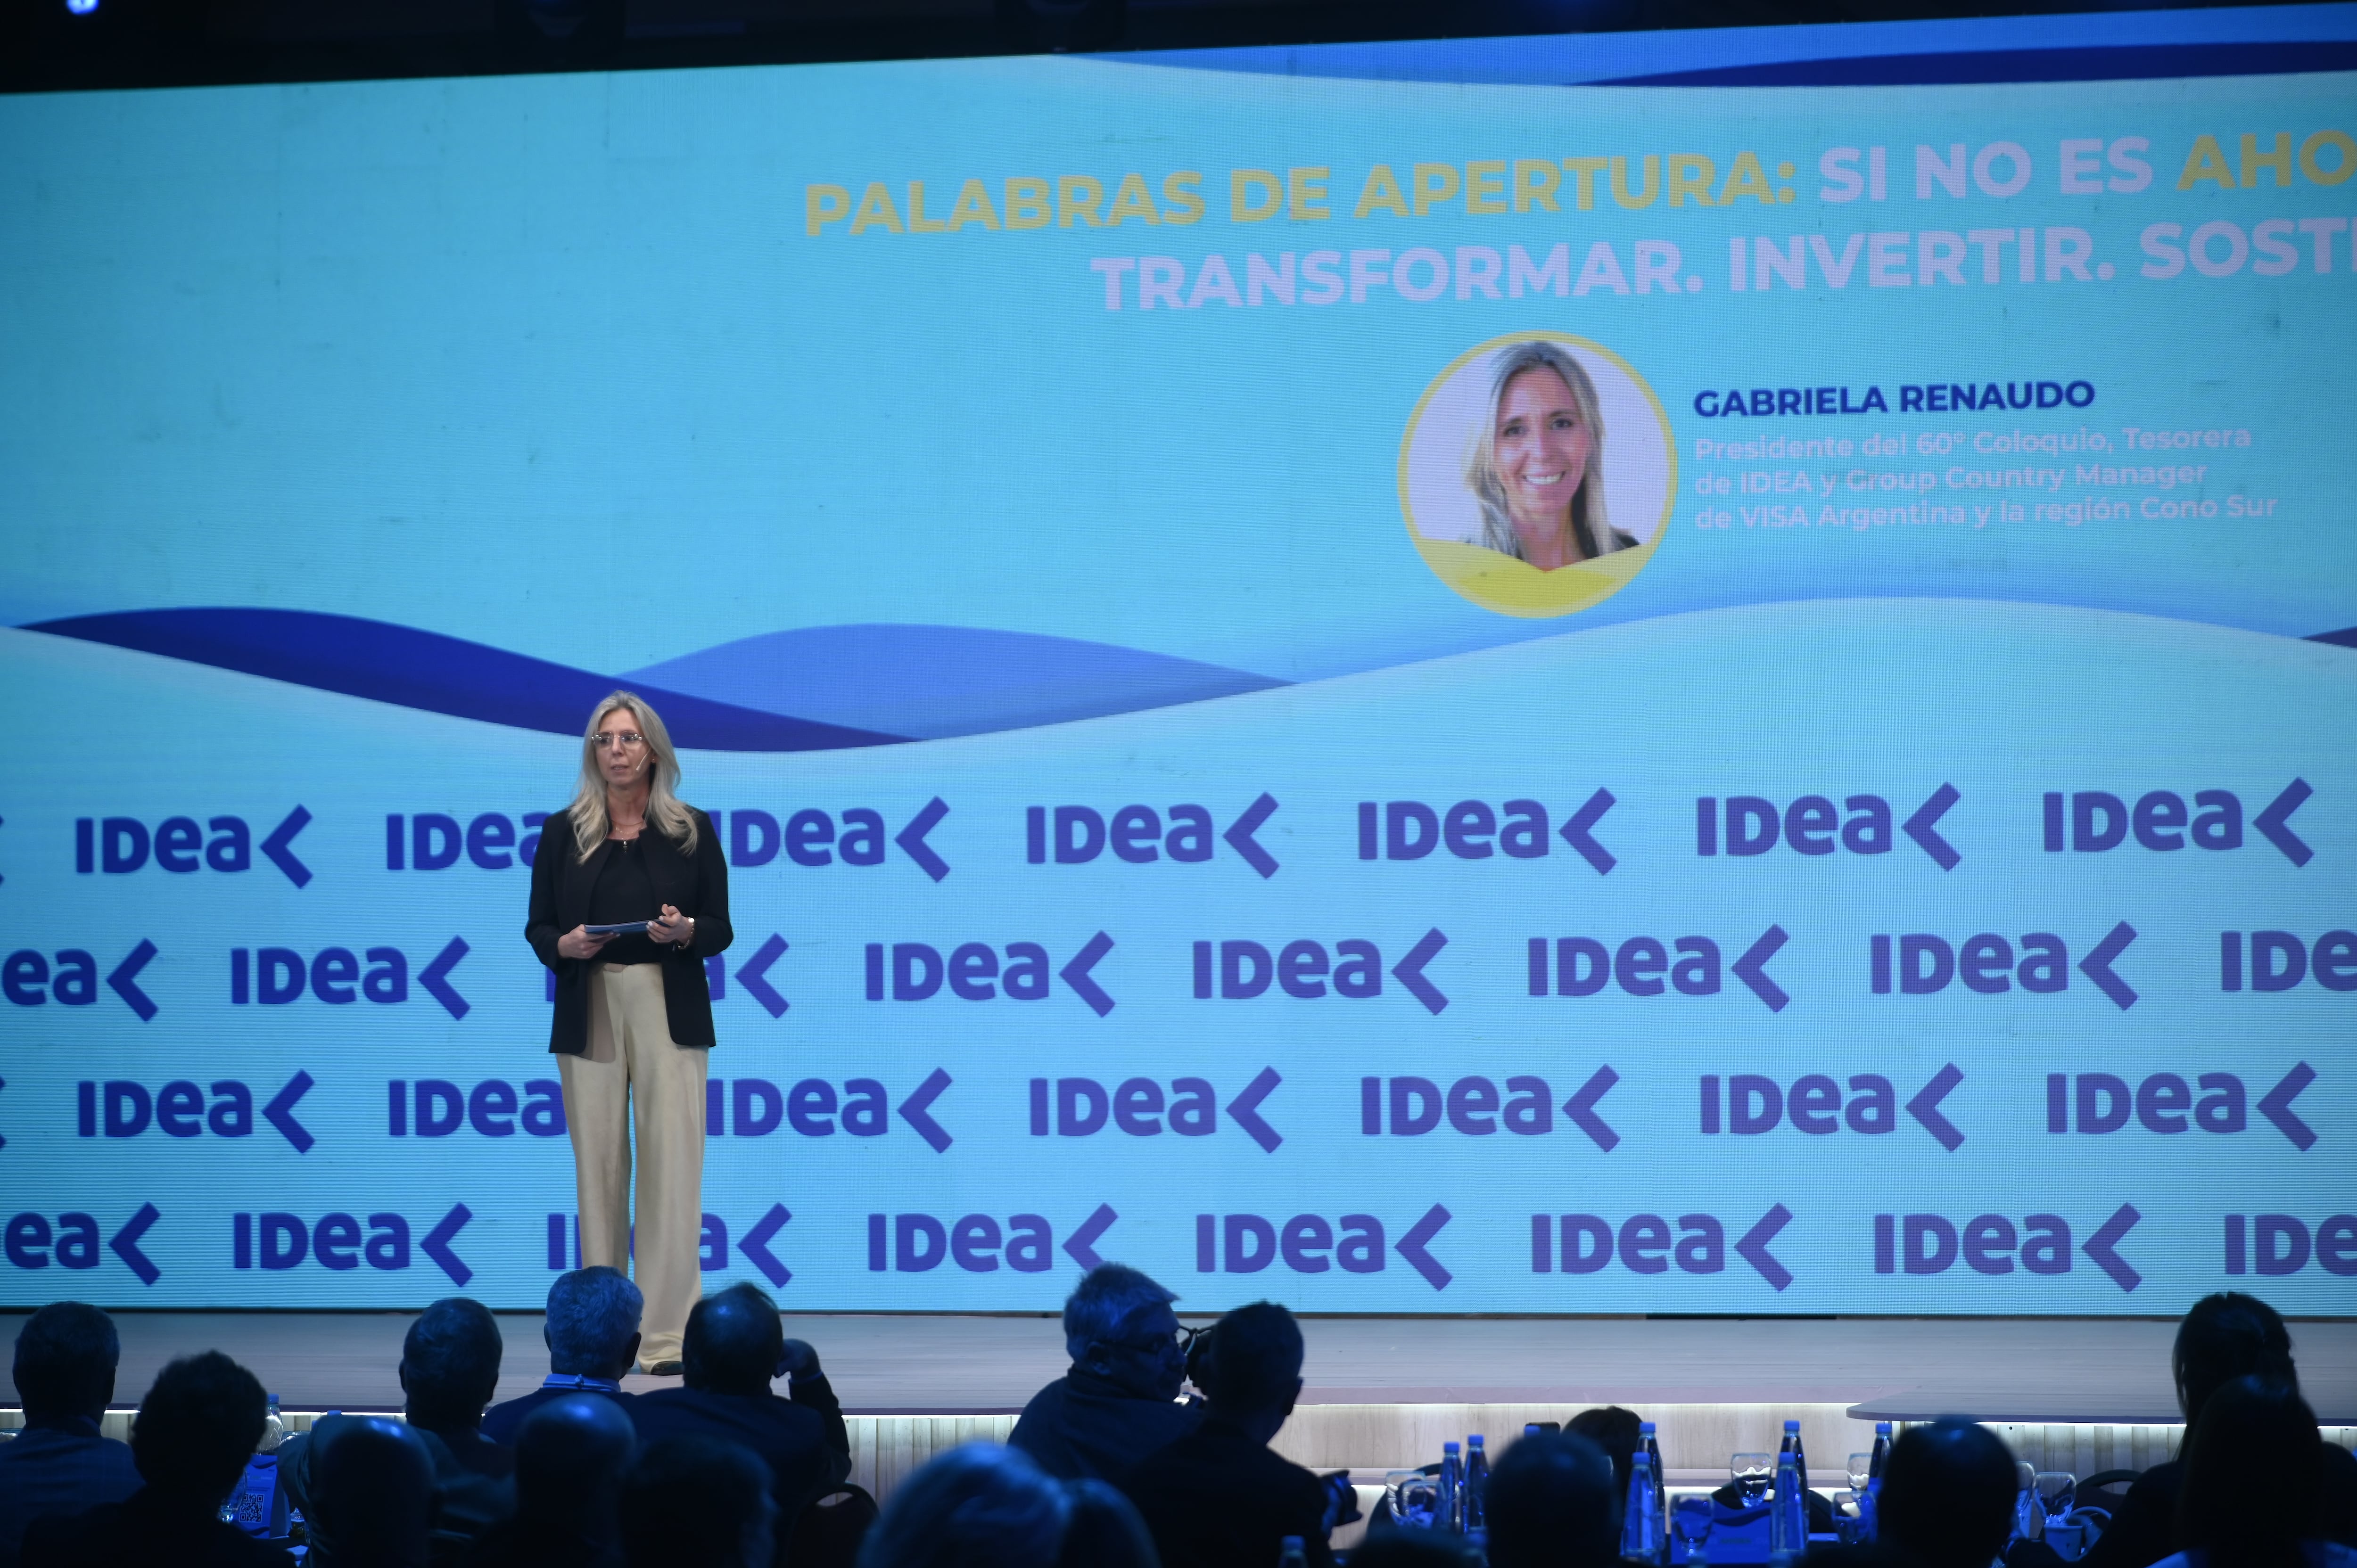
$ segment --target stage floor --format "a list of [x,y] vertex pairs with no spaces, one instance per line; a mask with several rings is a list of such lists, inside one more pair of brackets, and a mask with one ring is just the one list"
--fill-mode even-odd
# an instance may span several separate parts
[[[1919,1419],[1946,1412],[2011,1423],[2168,1424],[2178,1419],[2168,1366],[2174,1319],[1952,1318],[1683,1319],[1625,1317],[1306,1317],[1305,1405],[1840,1405],[1854,1419]],[[794,1314],[787,1331],[814,1344],[847,1411],[874,1414],[976,1415],[1014,1412],[1067,1365],[1053,1317]],[[253,1368],[289,1411],[400,1408],[396,1369],[408,1313],[117,1313],[124,1348],[117,1402],[130,1405],[171,1356],[216,1348]],[[2298,1321],[2292,1326],[2303,1390],[2327,1425],[2357,1424],[2357,1319]],[[501,1314],[507,1348],[498,1398],[510,1398],[536,1385],[546,1369],[538,1314]],[[0,1334],[12,1342],[24,1315],[0,1313]],[[629,1387],[654,1388],[671,1380],[632,1377]]]

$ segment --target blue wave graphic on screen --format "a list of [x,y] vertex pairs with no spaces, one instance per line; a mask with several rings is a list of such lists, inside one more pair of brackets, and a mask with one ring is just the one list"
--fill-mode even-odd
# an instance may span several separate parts
[[935,625],[864,624],[794,629],[748,638],[629,672],[626,678],[723,703],[921,738],[939,738],[1062,723],[1272,689],[1286,682],[1221,666],[1101,643],[1047,635]]
[[280,608],[187,607],[82,616],[36,622],[25,628],[421,710],[545,733],[577,735],[596,702],[626,682],[658,707],[678,745],[695,749],[788,752],[885,745],[1062,723],[1271,689],[1287,682],[1232,669],[1081,639],[943,626],[856,625],[790,630],[746,639],[614,677],[449,636],[361,618]]
[[[436,633],[360,618],[281,609],[200,607],[91,615],[34,623],[29,629],[156,654],[398,705],[509,726],[571,736],[581,734],[593,705],[619,683],[615,678]],[[689,693],[640,688],[662,715],[679,746],[726,751],[809,751],[897,743],[910,737],[739,706]]]

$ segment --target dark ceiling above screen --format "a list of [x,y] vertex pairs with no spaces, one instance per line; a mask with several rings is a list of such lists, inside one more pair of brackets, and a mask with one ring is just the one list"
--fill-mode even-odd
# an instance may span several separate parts
[[[1821,86],[2142,79],[2344,69],[2356,34],[2346,5],[2071,12],[2033,0],[1988,6],[1964,0],[16,0],[0,9],[0,91],[717,67],[1067,52],[1157,64],[1377,79]],[[1611,63],[1632,47],[1655,58],[1637,70]],[[1580,59],[1564,68],[1560,45],[1575,39]],[[1517,68],[1461,64],[1488,53]],[[1947,35],[1977,28],[1977,42]],[[1246,57],[1281,54],[1275,66]]]

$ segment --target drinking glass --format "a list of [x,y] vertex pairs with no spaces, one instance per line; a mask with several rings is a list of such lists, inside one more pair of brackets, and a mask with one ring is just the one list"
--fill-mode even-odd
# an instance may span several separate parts
[[1846,1474],[1853,1491],[1863,1494],[1870,1484],[1872,1454],[1868,1451],[1851,1453],[1846,1456]]
[[1745,1507],[1754,1506],[1767,1493],[1774,1473],[1774,1455],[1762,1452],[1744,1452],[1732,1455],[1729,1465],[1731,1478],[1738,1488]]
[[2061,1523],[2072,1510],[2075,1502],[2076,1476],[2072,1473],[2054,1471],[2035,1472],[2033,1483],[2049,1526]]
[[2017,1497],[2013,1534],[2016,1539],[2042,1540],[2044,1518],[2036,1489],[2037,1470],[2026,1461],[2016,1464]]
[[1684,1545],[1685,1560],[1692,1561],[1697,1552],[1706,1547],[1715,1521],[1713,1498],[1706,1495],[1677,1498],[1673,1509],[1672,1523],[1675,1537]]
[[1403,1527],[1430,1527],[1438,1487],[1436,1478],[1415,1469],[1390,1470],[1385,1476],[1385,1487],[1392,1515],[1395,1523]]

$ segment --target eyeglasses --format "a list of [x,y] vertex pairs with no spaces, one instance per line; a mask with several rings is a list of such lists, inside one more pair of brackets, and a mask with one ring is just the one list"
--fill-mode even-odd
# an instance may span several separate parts
[[619,732],[616,733],[599,732],[590,737],[593,744],[601,750],[619,746],[625,748],[634,748],[644,744],[644,736],[635,732]]
[[1111,1347],[1143,1354],[1157,1353],[1167,1347],[1175,1348],[1183,1354],[1199,1337],[1209,1332],[1211,1325],[1197,1326],[1180,1326],[1167,1337],[1160,1335],[1150,1335],[1141,1339],[1107,1342]]

